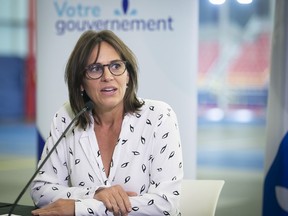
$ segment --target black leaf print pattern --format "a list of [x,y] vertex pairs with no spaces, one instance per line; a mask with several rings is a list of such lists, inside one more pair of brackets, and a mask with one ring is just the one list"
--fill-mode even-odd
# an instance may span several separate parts
[[163,213],[165,216],[169,216],[170,215],[169,212],[165,211],[163,211]]
[[66,118],[64,117],[62,117],[62,122],[66,124]]
[[125,183],[124,181],[125,184],[130,181],[131,177],[132,176],[127,176],[125,179]]
[[57,173],[57,168],[53,166],[53,170],[56,175]]
[[128,166],[129,162],[126,162],[122,164],[121,167],[122,168],[124,168]]
[[94,211],[90,208],[87,208],[88,213],[92,215],[94,215]]
[[114,163],[113,158],[110,163],[110,164],[111,169],[114,165]]
[[91,176],[89,172],[88,174],[89,178],[91,182],[94,182],[94,179],[92,175]]
[[152,125],[151,121],[148,119],[146,121],[147,126],[148,125]]
[[165,133],[162,137],[162,139],[164,139],[168,137],[169,132]]
[[67,198],[70,198],[71,197],[71,193],[69,192],[67,192]]
[[80,159],[76,159],[75,161],[75,165],[79,164],[80,163]]
[[66,166],[67,168],[67,162],[65,162],[64,161],[63,166]]
[[170,154],[168,159],[172,158],[173,156],[174,158],[175,152],[176,151],[172,151]]
[[108,181],[109,180],[105,180],[104,183],[104,185],[107,185]]
[[136,155],[140,155],[140,152],[136,151],[132,151],[132,152],[136,157]]
[[168,199],[166,195],[164,193],[162,196],[164,200],[168,201]]
[[152,164],[154,160],[154,159],[153,155],[150,155],[149,158],[149,162],[150,160]]
[[160,185],[160,182],[155,184],[156,188]]
[[154,200],[152,199],[153,200],[149,200],[148,205],[149,206],[153,205],[154,204]]
[[134,132],[134,128],[131,124],[130,126],[130,131],[133,132]]
[[123,139],[121,144],[124,145],[128,140],[127,139],[125,140]]
[[73,127],[72,132],[73,136],[75,136],[75,131]]
[[174,195],[178,196],[179,194],[179,192],[177,191],[173,191],[173,195]]
[[179,168],[182,168],[183,164],[182,166],[182,162],[179,163]]
[[160,172],[162,171],[162,168],[157,168],[157,171]]
[[143,185],[142,186],[140,192],[141,195],[142,193],[145,189],[146,188],[145,184]]
[[142,117],[140,116],[142,115],[138,113],[137,112],[135,116],[138,118]]
[[178,180],[177,179],[177,177],[175,175],[172,179],[172,181]]
[[154,106],[150,106],[149,109],[152,111],[154,111],[155,106],[154,108]]
[[69,152],[73,157],[73,152],[71,148],[69,146]]
[[144,174],[146,170],[147,169],[145,164],[142,164],[142,170]]
[[162,148],[160,151],[160,154],[164,153],[165,149],[166,151],[167,145],[167,144],[163,147]]
[[80,181],[79,186],[85,186],[85,182],[81,182]]
[[45,171],[39,171],[40,176],[41,175],[45,173]]
[[144,137],[141,136],[141,143],[144,144],[145,144],[146,141]]
[[97,157],[100,157],[101,155],[100,150],[98,150],[97,153]]
[[37,187],[35,188],[38,192],[41,188],[41,186]]
[[65,179],[65,181],[68,181],[70,179],[70,175],[68,175]]
[[52,189],[54,191],[59,190],[57,187],[53,186]]
[[139,207],[135,207],[137,206],[133,207],[132,208],[133,211],[138,211],[139,209]]
[[163,118],[163,114],[160,114],[159,118],[157,119],[160,120]]

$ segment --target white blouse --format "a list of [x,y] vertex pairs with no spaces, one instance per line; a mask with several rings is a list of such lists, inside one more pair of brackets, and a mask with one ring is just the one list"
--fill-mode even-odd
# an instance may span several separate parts
[[[41,207],[62,198],[75,199],[75,215],[114,215],[106,209],[102,202],[92,198],[99,187],[108,187],[112,185],[120,185],[127,191],[137,192],[137,196],[129,197],[133,209],[128,215],[142,216],[147,215],[180,215],[179,208],[181,181],[183,177],[182,151],[178,126],[176,115],[170,106],[164,102],[144,99],[145,103],[138,112],[125,115],[122,125],[120,135],[113,154],[109,176],[106,176],[94,130],[94,122],[84,130],[78,126],[69,131],[38,174],[32,184],[31,195],[37,207]],[[65,103],[53,118],[50,135],[47,139],[39,165],[75,116],[72,111],[69,103]]]

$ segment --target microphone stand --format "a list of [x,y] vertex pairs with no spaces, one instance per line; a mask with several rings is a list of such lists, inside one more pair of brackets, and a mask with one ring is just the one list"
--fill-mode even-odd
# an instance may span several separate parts
[[78,118],[81,115],[85,112],[93,108],[93,106],[94,106],[92,101],[90,101],[86,103],[85,106],[73,119],[62,134],[53,147],[49,152],[45,158],[38,167],[26,185],[22,190],[12,205],[8,214],[8,216],[11,216],[15,208],[19,201],[22,197],[36,176],[49,158],[59,144],[60,142],[66,134],[72,125]]

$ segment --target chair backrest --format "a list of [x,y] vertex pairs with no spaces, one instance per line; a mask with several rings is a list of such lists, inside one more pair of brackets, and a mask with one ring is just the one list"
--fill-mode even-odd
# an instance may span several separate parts
[[215,214],[216,208],[220,194],[224,184],[224,180],[198,180],[184,179],[182,183],[181,193],[180,210],[182,216],[214,216]]

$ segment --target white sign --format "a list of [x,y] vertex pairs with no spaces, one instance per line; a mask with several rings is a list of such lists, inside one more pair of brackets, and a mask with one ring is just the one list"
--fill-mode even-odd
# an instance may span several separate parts
[[184,158],[184,170],[186,178],[194,178],[196,171],[196,126],[197,114],[196,107],[197,103],[196,98],[197,49],[198,45],[198,0],[107,0],[103,1],[97,0],[51,0],[49,1],[37,1],[37,112],[36,117],[40,140],[41,146],[48,135],[53,115],[68,98],[67,86],[64,81],[64,69],[70,54],[78,38],[85,30],[92,29],[97,31],[105,29],[109,29],[115,32],[131,49],[135,54],[138,60],[140,72],[139,77],[139,86],[138,97],[162,100],[170,104],[177,113],[183,148]]

